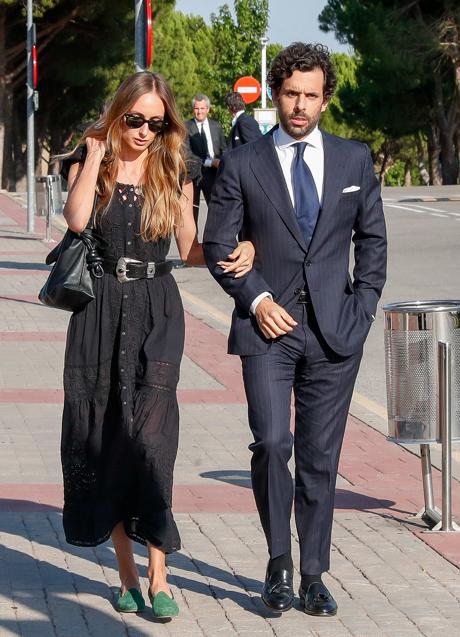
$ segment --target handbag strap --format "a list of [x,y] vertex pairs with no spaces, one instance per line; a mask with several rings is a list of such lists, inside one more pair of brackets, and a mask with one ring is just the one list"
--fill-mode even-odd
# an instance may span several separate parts
[[99,196],[96,191],[95,193],[93,203],[92,211],[90,216],[89,223],[87,227],[87,229],[95,229],[95,218],[97,205],[99,197]]

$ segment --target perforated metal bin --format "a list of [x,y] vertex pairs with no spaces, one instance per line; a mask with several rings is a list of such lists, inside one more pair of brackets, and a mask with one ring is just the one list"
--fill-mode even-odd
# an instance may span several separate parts
[[51,214],[62,214],[63,210],[63,201],[61,179],[60,175],[48,175],[35,178],[36,188],[37,215],[42,216],[46,215],[48,210],[48,206],[50,203],[50,210]]
[[394,442],[417,443],[441,442],[441,436],[438,414],[439,393],[438,372],[438,342],[444,342],[450,344],[452,378],[450,395],[451,405],[451,424],[452,440],[460,440],[460,300],[441,301],[414,301],[391,304],[384,306],[385,320],[385,355],[388,419],[388,438]]

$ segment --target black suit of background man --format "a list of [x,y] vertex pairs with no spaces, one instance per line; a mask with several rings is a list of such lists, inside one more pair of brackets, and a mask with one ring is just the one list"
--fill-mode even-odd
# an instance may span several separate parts
[[253,117],[244,112],[245,108],[245,103],[240,93],[236,92],[229,92],[225,98],[225,103],[232,116],[234,122],[232,126],[230,142],[232,149],[258,139],[262,134],[256,121]]
[[[187,132],[190,161],[198,165],[201,170],[200,175],[193,180],[194,188],[194,216],[197,223],[199,209],[200,195],[202,191],[207,204],[209,203],[220,159],[226,150],[227,146],[222,126],[219,122],[208,117],[210,102],[207,96],[199,94],[192,99],[192,104],[195,117],[185,122]],[[205,133],[201,130],[203,126],[209,126],[212,145],[212,156]]]

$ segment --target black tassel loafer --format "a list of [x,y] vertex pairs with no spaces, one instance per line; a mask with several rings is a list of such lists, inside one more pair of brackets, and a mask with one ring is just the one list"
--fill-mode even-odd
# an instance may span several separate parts
[[337,611],[337,604],[327,588],[322,582],[313,582],[308,587],[306,591],[302,589],[302,587],[299,588],[299,594],[302,604],[303,610],[309,615],[326,617],[336,615]]
[[262,600],[265,605],[272,610],[278,612],[283,612],[287,611],[292,607],[294,600],[293,586],[292,585],[293,574],[292,570],[280,569],[282,570],[271,571],[267,568],[266,576],[262,594]]

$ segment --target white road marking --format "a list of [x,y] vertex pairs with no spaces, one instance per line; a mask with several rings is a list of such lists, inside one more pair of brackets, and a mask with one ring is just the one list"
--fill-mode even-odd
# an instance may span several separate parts
[[391,204],[387,203],[386,206],[398,209],[400,209],[421,214],[427,214],[434,217],[448,218],[452,215],[456,216],[454,217],[460,216],[460,213],[450,213],[446,211],[440,212],[428,212],[431,210],[438,210],[433,208],[419,206],[418,208],[414,208],[407,206],[403,205]]
[[[403,206],[394,204],[386,204],[387,207],[390,207],[404,210],[414,212],[421,214],[425,214],[425,212],[426,211],[415,209],[416,208],[411,208],[407,206]],[[426,212],[427,215],[429,213],[427,212]]]
[[[436,208],[437,209],[430,207],[426,206],[417,204],[410,204],[416,208],[426,211],[440,212],[448,214],[450,214],[447,210]],[[451,213],[454,214],[456,213]]]

